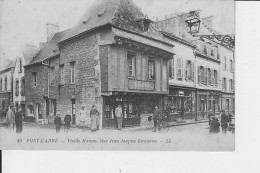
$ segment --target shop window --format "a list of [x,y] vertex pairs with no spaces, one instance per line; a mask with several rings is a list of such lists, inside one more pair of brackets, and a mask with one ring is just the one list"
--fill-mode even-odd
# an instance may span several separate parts
[[76,73],[75,74],[76,62],[74,61],[70,63],[70,83],[73,83],[71,84],[75,83]]
[[127,54],[127,58],[128,72],[128,76],[130,77],[134,77],[136,74],[136,55],[133,53],[128,52]]
[[183,62],[182,58],[177,58],[177,78],[178,80],[182,80],[183,78]]
[[155,78],[155,61],[153,60],[148,60],[148,79],[150,80],[154,80]]
[[16,79],[15,84],[15,96],[18,96],[19,94],[19,79]]
[[37,85],[37,73],[35,72],[32,73],[33,81],[33,87],[36,87]]
[[63,64],[59,66],[59,70],[60,74],[59,77],[60,75],[60,84],[63,85],[65,84],[65,77],[64,64]]

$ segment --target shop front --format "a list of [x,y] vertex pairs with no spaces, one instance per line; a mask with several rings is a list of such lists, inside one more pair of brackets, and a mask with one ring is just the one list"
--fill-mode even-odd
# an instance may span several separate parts
[[123,127],[125,127],[143,126],[147,124],[148,118],[150,116],[153,114],[154,108],[157,104],[160,108],[161,106],[162,95],[138,93],[124,93],[118,92],[120,93],[113,93],[113,95],[109,96],[103,96],[104,103],[103,108],[104,106],[103,127],[106,128],[117,128],[117,121],[115,113],[115,110],[118,105],[121,105],[123,112]]
[[235,101],[234,94],[232,94],[222,93],[222,109],[225,110],[226,114],[230,114],[234,115],[235,113],[235,108],[234,103]]
[[220,109],[220,94],[219,92],[211,91],[197,91],[197,115],[198,119],[204,119],[208,118],[208,113],[211,112],[215,115],[219,113]]
[[195,97],[195,91],[194,89],[180,88],[176,88],[170,87],[170,94],[168,95],[167,104],[165,101],[165,108],[170,116],[170,121],[174,121],[179,118],[183,119],[191,119],[195,118],[196,114]]

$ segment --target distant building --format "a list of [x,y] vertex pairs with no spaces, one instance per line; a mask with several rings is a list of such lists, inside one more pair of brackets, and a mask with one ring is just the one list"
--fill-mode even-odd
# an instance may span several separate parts
[[[173,44],[177,42],[175,50],[176,54],[169,71],[172,72],[174,79],[170,78],[170,95],[172,97],[171,88],[182,88],[178,91],[173,89],[173,93],[174,97],[170,98],[175,102],[176,112],[180,115],[184,114],[184,118],[189,118],[190,113],[196,113],[196,119],[202,118],[206,118],[211,110],[214,114],[218,113],[222,108],[231,113],[234,109],[234,50],[228,48],[208,39],[200,39],[200,37],[192,37],[187,31],[187,26],[185,21],[190,13],[181,13],[156,22],[155,24],[157,28],[163,32],[166,37],[172,40]],[[201,23],[199,35],[219,35],[213,28],[214,16],[209,16],[201,19]],[[200,19],[200,10],[195,10],[195,12]],[[186,42],[196,47],[189,46],[189,49]],[[229,70],[223,68],[227,64]],[[187,88],[195,90],[191,92],[186,89]],[[178,47],[180,47],[180,51],[178,51]],[[190,75],[190,79],[186,77]]]
[[66,31],[56,33],[53,37],[36,56],[25,68],[26,98],[26,107],[32,106],[38,121],[43,121],[46,123],[52,123],[57,111],[61,112],[63,117],[67,113],[72,114],[72,125],[80,125],[79,114],[82,106],[85,107],[88,116],[92,105],[95,105],[100,114],[100,128],[117,128],[117,123],[115,113],[115,108],[120,104],[123,109],[123,126],[141,126],[147,124],[149,115],[150,117],[156,105],[163,109],[165,97],[169,94],[168,65],[174,54],[173,49],[174,45],[168,40],[155,28],[151,20],[149,20],[131,0],[104,0],[98,2],[88,10],[74,27]]
[[25,84],[24,69],[24,65],[28,64],[32,59],[38,52],[39,51],[37,47],[29,44],[26,44],[28,45],[23,46],[18,54],[18,55],[15,61],[16,62],[14,67],[13,78],[13,101],[15,108],[16,112],[17,111],[19,106],[23,106],[23,110],[25,110]]
[[1,116],[4,116],[10,105],[13,101],[12,92],[13,94],[13,77],[14,63],[15,65],[14,61],[9,61],[9,62],[0,72],[0,112]]

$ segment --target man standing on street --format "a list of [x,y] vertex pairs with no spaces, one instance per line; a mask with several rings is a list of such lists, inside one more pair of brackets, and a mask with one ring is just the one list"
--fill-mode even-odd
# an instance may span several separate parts
[[56,133],[58,134],[59,133],[61,128],[62,122],[59,111],[56,115],[55,119],[54,117],[54,122],[56,126]]
[[9,108],[6,114],[6,124],[7,128],[11,131],[13,130],[14,132],[15,120],[15,115],[13,111],[11,106],[9,106]]
[[15,115],[15,119],[16,129],[16,133],[22,133],[23,127],[23,123],[22,125],[23,121],[23,118],[22,107],[20,107],[19,106],[18,111]]
[[119,104],[115,110],[115,114],[117,118],[118,128],[120,130],[122,130],[123,117],[122,108],[120,104]]
[[225,114],[225,110],[222,110],[221,113],[221,121],[222,133],[226,133],[227,131],[228,124],[229,120],[227,115]]
[[157,129],[157,127],[160,132],[159,118],[160,120],[160,112],[158,106],[155,106],[155,109],[153,115],[154,124],[154,128],[153,132],[156,132]]
[[66,116],[65,114],[64,121],[65,124],[64,125],[64,130],[68,133],[70,129],[71,117],[69,114],[69,111]]

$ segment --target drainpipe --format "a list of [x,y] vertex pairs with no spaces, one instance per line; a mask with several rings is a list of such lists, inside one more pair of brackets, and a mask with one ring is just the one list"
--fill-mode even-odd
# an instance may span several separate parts
[[[42,61],[42,65],[47,66],[48,70],[46,71],[48,72],[47,77],[48,77],[47,80],[48,81],[47,86],[48,84],[47,91],[47,95],[48,99],[47,97],[48,100],[50,96],[50,90],[49,85],[50,87],[49,83],[50,79],[48,78],[50,78],[49,73],[49,63],[47,64],[43,62]],[[48,121],[47,123],[49,124],[49,117],[48,116],[48,120],[46,116],[47,121]],[[47,109],[47,105],[45,105],[46,110]]]

